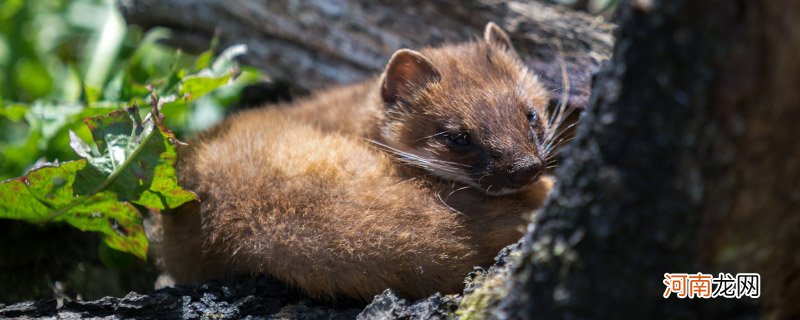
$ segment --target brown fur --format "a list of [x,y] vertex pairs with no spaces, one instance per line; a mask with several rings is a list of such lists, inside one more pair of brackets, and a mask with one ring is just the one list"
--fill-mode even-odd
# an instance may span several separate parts
[[[188,205],[163,217],[163,243],[159,247],[166,271],[180,283],[233,275],[265,273],[318,297],[345,296],[365,300],[389,287],[412,299],[438,292],[451,293],[461,290],[463,278],[473,267],[489,265],[497,251],[520,238],[526,216],[542,204],[552,185],[552,179],[538,175],[546,158],[542,138],[546,121],[544,91],[517,59],[509,42],[489,26],[485,38],[489,41],[396,53],[383,76],[357,85],[331,90],[286,108],[266,108],[238,113],[191,142],[191,147],[180,150],[179,178],[182,185],[198,193],[201,202]],[[469,146],[454,145],[451,140],[462,133],[470,136]],[[447,139],[432,137],[444,130],[451,133]],[[536,112],[540,117],[529,122],[528,113]],[[408,155],[423,157],[425,163],[410,159]]]

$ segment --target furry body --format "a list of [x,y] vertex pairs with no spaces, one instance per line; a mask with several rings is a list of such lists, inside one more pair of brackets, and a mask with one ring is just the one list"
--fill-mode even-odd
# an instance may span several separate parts
[[395,54],[381,78],[325,92],[290,106],[266,108],[239,113],[204,133],[180,150],[178,173],[182,186],[197,193],[201,201],[163,215],[163,240],[158,250],[167,272],[179,282],[199,281],[235,274],[266,273],[313,296],[330,298],[343,296],[366,300],[390,287],[408,298],[420,298],[436,292],[453,293],[461,290],[464,276],[475,266],[488,266],[499,249],[518,240],[527,217],[544,202],[553,180],[540,174],[547,155],[545,95],[540,85],[517,60],[506,35],[488,25],[486,41],[418,51],[403,50]]

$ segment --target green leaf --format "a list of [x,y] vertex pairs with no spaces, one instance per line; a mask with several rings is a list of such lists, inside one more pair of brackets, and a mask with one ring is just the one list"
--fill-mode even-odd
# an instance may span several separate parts
[[231,79],[232,75],[228,74],[220,77],[201,75],[189,76],[185,77],[181,85],[180,93],[183,95],[188,96],[190,101],[206,94],[226,84]]
[[[179,93],[185,96],[190,102],[209,93],[214,90],[223,86],[230,82],[233,77],[239,73],[239,68],[233,58],[246,53],[247,49],[246,45],[235,45],[224,50],[216,60],[212,63],[210,68],[206,68],[194,74],[183,77]],[[209,56],[200,56],[196,62],[196,66],[203,66],[209,63],[203,60]]]
[[25,0],[8,0],[0,3],[0,20],[4,20],[12,16],[18,12],[23,6]]
[[211,63],[214,56],[213,51],[211,50],[207,50],[198,55],[199,56],[195,59],[194,68],[197,70],[201,70],[206,68],[210,66]]
[[56,164],[50,164],[31,171],[25,176],[0,183],[0,218],[23,220],[34,223],[57,222],[66,222],[84,231],[92,231],[101,233],[106,243],[112,248],[132,253],[143,259],[146,257],[148,243],[143,229],[139,212],[131,203],[119,201],[113,192],[99,191],[89,196],[75,196],[73,189],[76,183],[77,173],[87,167],[87,160],[79,160]]
[[219,38],[215,35],[212,39],[208,50],[205,51],[198,55],[194,62],[194,70],[200,70],[208,68],[212,62],[214,58],[214,53],[216,49],[219,44]]
[[118,52],[123,43],[126,25],[120,13],[116,11],[113,7],[108,7],[103,26],[99,35],[94,41],[94,45],[91,49],[91,53],[86,55],[89,59],[84,82],[86,87],[87,99],[90,102],[98,101],[102,96],[102,90],[114,63],[117,57]]
[[[228,107],[238,100],[244,87],[264,79],[258,70],[237,65],[235,58],[247,49],[241,45],[230,47],[215,58],[219,41],[215,36],[209,50],[195,57],[163,44],[170,35],[168,29],[154,28],[144,32],[139,28],[126,25],[113,1],[80,0],[72,1],[46,1],[0,0],[0,51],[0,63],[6,70],[0,76],[0,217],[29,221],[34,223],[65,222],[81,229],[101,233],[109,247],[143,256],[147,246],[137,209],[164,210],[195,199],[195,195],[178,187],[174,165],[176,156],[171,133],[162,127],[167,125],[181,135],[205,128],[220,120]],[[136,103],[143,104],[155,103],[149,108],[166,117],[162,126],[160,116],[141,119],[135,111],[126,111],[100,116]],[[38,164],[55,159],[62,160],[61,164]],[[26,176],[13,180],[1,181],[26,172]]]
[[25,176],[0,183],[0,217],[39,223],[58,221],[66,222],[82,230],[100,232],[109,247],[134,254],[145,259],[148,242],[144,233],[139,212],[133,204],[140,205],[153,210],[160,210],[177,207],[196,198],[195,194],[178,187],[174,165],[177,157],[170,132],[160,126],[158,115],[152,112],[142,121],[137,107],[132,107],[105,115],[86,118],[85,121],[91,132],[95,145],[91,147],[70,130],[70,146],[84,159],[57,164],[49,164],[31,171]]
[[239,44],[237,45],[233,45],[225,49],[213,63],[211,69],[214,74],[219,76],[220,75],[227,74],[236,69],[237,68],[237,64],[234,59],[239,56],[246,54],[247,50],[247,46],[243,44]]
[[25,115],[25,119],[34,131],[41,131],[43,139],[39,142],[44,146],[57,134],[60,129],[69,124],[73,116],[80,114],[84,108],[82,105],[75,103],[60,103],[36,101],[29,109]]
[[14,122],[18,122],[23,119],[28,109],[27,106],[20,104],[11,104],[9,105],[4,105],[0,106],[0,116],[5,117]]
[[15,77],[16,83],[26,96],[30,98],[39,98],[44,96],[51,90],[53,80],[49,72],[41,62],[31,59],[20,59],[20,61],[16,63],[14,73],[21,76]]
[[72,135],[70,145],[77,153],[88,160],[91,165],[77,175],[89,184],[79,186],[76,190],[78,194],[84,194],[92,191],[88,186],[104,183],[108,176],[112,178],[107,184],[107,189],[116,193],[123,200],[132,202],[154,210],[172,209],[196,198],[194,194],[179,187],[174,166],[177,157],[174,146],[168,137],[171,133],[165,132],[158,126],[152,112],[142,122],[137,107],[116,111],[106,116],[98,116],[85,119],[94,139],[96,149],[92,149],[76,135]]

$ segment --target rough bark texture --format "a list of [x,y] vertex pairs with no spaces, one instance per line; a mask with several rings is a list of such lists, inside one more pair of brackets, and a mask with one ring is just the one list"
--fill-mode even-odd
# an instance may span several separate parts
[[180,47],[197,50],[207,47],[213,34],[219,35],[222,47],[237,43],[248,44],[249,52],[243,59],[244,63],[264,69],[276,81],[288,84],[292,89],[311,90],[335,84],[351,83],[380,72],[393,52],[402,48],[416,48],[448,42],[468,41],[480,37],[486,22],[495,21],[508,31],[521,56],[541,77],[555,100],[560,99],[563,91],[561,59],[568,75],[570,104],[582,108],[588,100],[591,78],[601,63],[609,58],[612,44],[611,25],[596,17],[537,2],[483,0],[383,1],[348,0],[326,1],[294,1],[286,0],[264,1],[168,0],[119,0],[122,11],[128,21],[146,28],[161,26],[173,29],[172,43]]
[[[438,294],[416,301],[408,301],[398,296],[390,289],[377,296],[367,305],[344,301],[324,302],[311,300],[288,288],[283,284],[265,277],[250,278],[242,277],[222,282],[178,286],[159,290],[146,294],[130,293],[122,298],[107,297],[91,301],[73,301],[62,299],[29,301],[6,305],[0,303],[0,319],[11,318],[49,318],[72,319],[96,318],[119,319],[133,318],[140,319],[184,319],[213,318],[234,319],[243,318],[266,319],[356,319],[360,320],[407,319],[450,319],[457,315],[468,315],[483,314],[483,309],[457,313],[463,303],[460,295],[442,296]],[[504,248],[498,255],[494,266],[488,269],[477,268],[468,275],[464,293],[468,298],[471,294],[481,300],[486,295],[475,295],[474,291],[486,286],[490,279],[507,279],[514,253],[519,251],[522,241]]]
[[412,319],[444,319],[457,307],[458,297],[443,297],[438,294],[416,302],[410,302],[399,297],[390,290],[376,296],[372,303],[367,306],[341,303],[334,304],[314,301],[301,297],[289,290],[283,284],[261,277],[256,279],[239,279],[229,282],[215,282],[199,285],[189,285],[163,289],[146,295],[132,292],[122,298],[106,297],[95,301],[43,300],[25,302],[9,305],[0,305],[0,318],[42,318],[47,317],[65,319],[99,318],[120,319],[236,319],[248,317],[256,318],[301,319],[361,319],[365,320],[401,318]]
[[[557,172],[559,182],[547,208],[537,217],[520,265],[515,271],[510,293],[493,315],[497,318],[748,318],[755,317],[794,318],[800,316],[800,173],[800,145],[796,140],[800,115],[800,27],[800,3],[765,1],[633,1],[625,11],[612,62],[597,77],[591,103],[571,147],[564,154],[564,162]],[[661,281],[666,273],[760,272],[761,276],[761,299],[662,299],[665,288]]]

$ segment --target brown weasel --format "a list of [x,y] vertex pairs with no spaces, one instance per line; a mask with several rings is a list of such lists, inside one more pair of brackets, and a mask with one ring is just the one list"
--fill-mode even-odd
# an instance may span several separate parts
[[553,180],[540,174],[548,156],[553,135],[547,120],[545,90],[519,60],[505,32],[490,22],[481,41],[413,51],[404,49],[393,54],[382,76],[359,84],[326,92],[291,106],[245,111],[231,117],[194,139],[188,148],[181,150],[178,172],[181,185],[197,193],[201,200],[163,216],[163,240],[158,249],[167,272],[179,282],[205,280],[235,274],[268,274],[313,296],[322,298],[345,297],[367,300],[389,287],[412,299],[438,292],[459,292],[465,275],[475,266],[487,266],[501,248],[518,240],[530,213],[543,204]]

